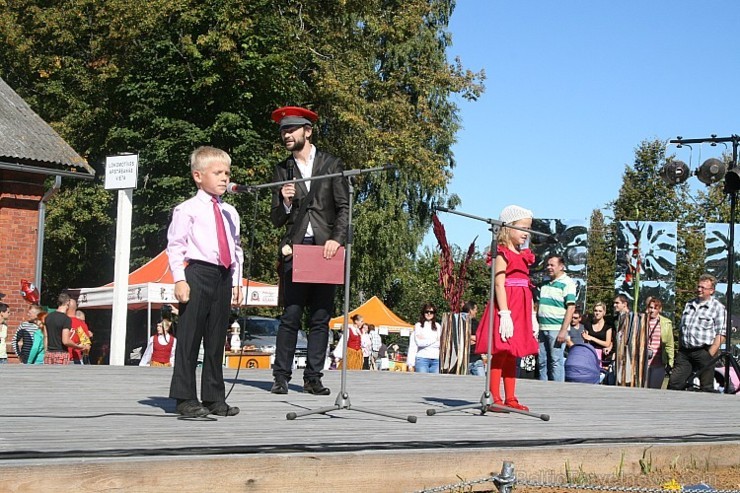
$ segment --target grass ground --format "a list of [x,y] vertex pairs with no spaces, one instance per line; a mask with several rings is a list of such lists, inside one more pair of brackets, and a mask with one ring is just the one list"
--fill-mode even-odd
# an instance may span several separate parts
[[[640,474],[620,474],[616,470],[614,474],[606,475],[589,474],[582,468],[571,468],[567,474],[563,471],[549,475],[544,473],[541,478],[525,478],[531,482],[545,482],[577,485],[581,491],[588,491],[587,485],[625,487],[661,488],[679,491],[683,488],[703,483],[717,490],[740,490],[740,465],[726,468],[709,469],[698,464],[694,467],[670,467],[665,470],[652,470],[647,462]],[[559,493],[577,490],[563,486],[553,487],[526,486],[519,483],[514,490],[517,493]]]

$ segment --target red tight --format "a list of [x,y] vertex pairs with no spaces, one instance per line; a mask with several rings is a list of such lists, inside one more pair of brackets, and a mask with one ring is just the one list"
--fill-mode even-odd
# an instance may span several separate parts
[[499,353],[492,355],[490,389],[495,402],[502,402],[500,386],[502,377],[503,377],[504,392],[506,397],[506,401],[515,401],[516,371],[516,357],[506,353]]

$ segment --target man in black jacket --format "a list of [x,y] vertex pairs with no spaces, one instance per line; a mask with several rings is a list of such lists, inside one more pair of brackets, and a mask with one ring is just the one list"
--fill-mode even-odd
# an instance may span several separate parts
[[[284,185],[273,193],[271,220],[276,227],[287,227],[280,244],[280,286],[284,309],[278,332],[273,370],[274,382],[271,393],[287,394],[297,338],[305,308],[309,310],[308,356],[304,376],[304,392],[320,395],[330,395],[330,390],[321,383],[328,340],[328,326],[333,310],[336,287],[331,284],[313,284],[292,282],[292,246],[296,244],[323,245],[324,258],[332,258],[346,239],[349,208],[349,190],[345,177],[328,178]],[[343,172],[342,160],[317,149],[310,141],[318,115],[308,109],[297,107],[283,107],[272,112],[272,119],[280,125],[280,138],[291,155],[287,159],[277,164],[273,174],[274,181],[283,181],[293,178],[307,178]]]

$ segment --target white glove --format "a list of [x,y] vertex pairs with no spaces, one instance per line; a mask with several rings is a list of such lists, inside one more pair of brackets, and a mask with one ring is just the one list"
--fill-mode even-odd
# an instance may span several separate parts
[[499,331],[501,338],[502,342],[506,342],[506,340],[512,337],[514,328],[510,310],[503,310],[499,312]]
[[533,334],[536,340],[538,338],[538,334],[540,329],[538,321],[536,312],[533,312],[532,316],[532,320]]

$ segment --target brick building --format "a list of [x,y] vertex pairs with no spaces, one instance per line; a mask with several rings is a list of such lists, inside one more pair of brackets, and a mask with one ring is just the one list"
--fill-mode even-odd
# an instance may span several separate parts
[[[36,283],[40,282],[43,236],[43,221],[45,214],[46,200],[60,187],[62,178],[94,179],[94,171],[50,126],[35,113],[21,97],[0,78],[0,292],[6,295],[2,300],[10,306],[11,317],[8,323],[9,330],[8,341],[12,340],[15,329],[25,316],[28,304],[20,295],[20,282],[23,278]],[[9,357],[12,358],[10,345],[8,344]],[[53,183],[49,177],[56,177]]]

